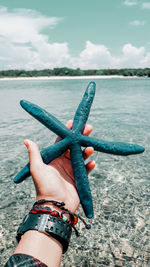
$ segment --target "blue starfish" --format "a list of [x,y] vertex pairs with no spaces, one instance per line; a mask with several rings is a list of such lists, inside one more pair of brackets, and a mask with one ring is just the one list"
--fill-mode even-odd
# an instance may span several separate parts
[[[60,142],[54,144],[46,148],[41,151],[41,155],[44,163],[47,164],[62,154],[68,149],[70,149],[71,159],[75,181],[79,196],[81,204],[85,213],[88,218],[93,218],[93,208],[92,197],[89,185],[87,173],[85,167],[84,161],[82,153],[81,146],[86,147],[91,146],[97,151],[98,151],[110,154],[126,156],[128,155],[141,153],[144,152],[144,148],[138,145],[134,144],[129,144],[121,142],[110,142],[86,136],[82,134],[84,125],[85,125],[88,118],[91,106],[94,98],[96,86],[94,82],[90,82],[79,105],[74,117],[73,126],[71,131],[65,126],[56,118],[52,115],[43,109],[38,106],[27,101],[21,100],[20,103],[23,108],[34,117],[38,120],[49,129],[62,138]],[[16,176],[14,179],[15,184],[21,182],[30,175],[30,167],[29,162]]]

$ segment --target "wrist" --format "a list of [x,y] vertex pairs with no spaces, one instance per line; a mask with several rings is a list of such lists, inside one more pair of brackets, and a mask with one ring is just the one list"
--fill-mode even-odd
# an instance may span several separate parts
[[[79,236],[79,233],[74,226],[77,224],[78,220],[78,218],[83,222],[87,230],[91,228],[91,225],[86,223],[84,219],[79,215],[78,215],[73,212],[72,212],[65,207],[65,203],[63,202],[59,202],[55,200],[41,199],[34,203],[33,208],[29,213],[37,213],[42,214],[40,213],[50,214],[53,216],[59,217],[60,218],[64,221],[69,223],[74,229],[77,236]],[[46,206],[44,207],[40,205],[45,203],[52,204],[56,207],[60,209],[61,211],[61,213],[52,211],[50,207]],[[67,217],[65,216],[64,215],[64,214],[68,216]]]
[[[36,207],[36,202],[38,206],[37,206],[39,209],[40,210],[36,212],[39,213],[43,213],[43,214],[45,213],[50,214],[50,212],[46,211],[47,210],[51,210],[52,211],[58,213],[58,216],[65,220],[70,221],[70,215],[66,213],[64,217],[64,215],[61,217],[62,212],[62,208],[59,208],[62,206],[58,205],[57,205],[49,201],[44,201],[44,203],[39,204],[40,201],[45,199],[37,198],[35,204],[34,202],[33,208]],[[58,202],[53,200],[53,202],[54,202],[58,203]],[[63,203],[64,202],[59,202],[59,203]],[[47,209],[44,211],[44,208]],[[54,214],[54,216],[57,216],[57,215]],[[42,210],[43,208],[43,212],[41,212]],[[52,213],[51,215],[53,215]]]
[[62,255],[62,245],[57,240],[50,236],[47,236],[45,233],[33,230],[29,230],[23,234],[19,243],[14,253],[15,254],[21,253],[29,255],[34,257],[38,259],[49,266],[60,266],[61,259]]
[[71,225],[67,222],[66,222],[61,218],[50,214],[32,213],[28,213],[24,218],[18,229],[16,238],[19,243],[20,240],[22,235],[26,232],[31,230],[35,230],[43,233],[49,237],[52,237],[59,241],[63,248],[63,253],[65,253],[67,251],[71,235],[72,231]]
[[[71,236],[72,228],[74,229],[77,236],[79,236],[79,233],[75,227],[76,223],[78,222],[78,218],[84,223],[86,228],[90,230],[90,225],[87,225],[81,216],[75,214],[71,212],[65,208],[65,203],[52,200],[42,199],[34,203],[33,207],[29,213],[24,219],[17,232],[17,240],[20,241],[15,253],[22,253],[30,255],[40,259],[41,260],[45,252],[40,253],[41,257],[39,258],[36,251],[43,250],[46,245],[49,249],[54,245],[55,250],[59,254],[59,258],[61,258],[62,251],[63,249],[63,254],[67,250],[69,242]],[[51,209],[52,205],[56,208],[61,210],[61,214],[57,211]],[[64,214],[70,216],[69,220],[64,218]],[[41,240],[39,244],[38,240],[41,236]],[[48,240],[50,243],[48,247],[47,245]],[[43,208],[42,205],[46,205]],[[50,207],[46,207],[48,204]],[[43,263],[47,263],[44,260]],[[30,243],[28,246],[28,241]],[[56,264],[53,266],[57,266]],[[37,248],[38,245],[38,250]]]
[[[38,203],[38,206],[42,206],[51,208],[53,210],[57,210],[55,211],[61,212],[62,211],[61,208],[60,208],[52,203],[53,202],[45,201],[44,202],[44,203],[39,204],[39,201],[43,200],[44,199],[52,199],[49,197],[41,196],[37,196],[36,198],[36,202],[35,201],[34,206],[35,204],[36,203]],[[55,201],[57,202],[59,200],[56,199]],[[61,201],[60,202],[61,204]]]

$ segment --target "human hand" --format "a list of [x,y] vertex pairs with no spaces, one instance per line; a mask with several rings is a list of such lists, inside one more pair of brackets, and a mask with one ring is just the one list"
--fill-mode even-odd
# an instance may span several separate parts
[[[65,207],[74,213],[78,207],[80,202],[76,187],[70,158],[70,154],[68,149],[64,154],[57,158],[47,165],[43,163],[39,150],[36,144],[29,140],[25,140],[24,143],[28,149],[30,165],[30,170],[35,186],[37,195],[36,200],[45,199],[49,199],[54,200],[65,203]],[[87,159],[94,151],[93,147],[88,147],[84,149],[83,154],[84,159]],[[86,164],[87,175],[92,170],[95,166],[95,161],[91,161]],[[88,135],[93,131],[92,126],[88,125],[84,126],[83,135]],[[66,125],[70,130],[73,125],[73,121],[68,121]],[[60,140],[60,136],[56,140],[56,142]]]

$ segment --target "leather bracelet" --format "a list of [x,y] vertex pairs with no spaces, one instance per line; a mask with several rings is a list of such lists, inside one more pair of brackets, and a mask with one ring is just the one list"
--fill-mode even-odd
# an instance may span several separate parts
[[52,216],[48,214],[29,214],[24,217],[24,218],[18,229],[16,238],[18,242],[20,241],[21,237],[26,231],[31,230],[36,230],[45,233],[50,236],[54,238],[61,243],[61,244],[63,248],[63,253],[65,253],[67,251],[71,235],[72,231],[71,225],[67,222],[65,222],[61,219],[57,217]]

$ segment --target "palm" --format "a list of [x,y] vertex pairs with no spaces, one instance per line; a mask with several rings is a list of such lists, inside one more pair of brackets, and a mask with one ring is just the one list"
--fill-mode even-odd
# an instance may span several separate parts
[[[38,185],[36,186],[37,190],[37,195],[39,199],[44,198],[56,200],[65,202],[67,208],[72,210],[73,212],[77,209],[80,202],[76,188],[71,164],[71,161],[64,156],[61,156],[53,161],[53,162],[47,165],[44,164],[43,168],[42,166],[42,179],[38,179],[39,181],[39,187]],[[36,174],[41,176],[41,174],[40,173]]]
[[[34,164],[30,164],[30,171],[31,171],[37,193],[37,200],[42,199],[49,199],[58,201],[65,202],[65,207],[69,209],[74,213],[78,207],[80,202],[75,183],[72,166],[70,158],[68,155],[65,154],[57,158],[47,165],[42,162],[42,160],[37,164],[36,169]],[[93,149],[87,147],[83,153],[83,157],[86,159],[93,153]],[[88,174],[95,166],[95,162],[94,165],[92,161],[86,164]],[[92,130],[91,126],[87,125],[84,130],[82,134],[89,135]],[[71,129],[72,127],[72,123],[73,122],[69,121],[67,127]],[[56,140],[58,141],[61,139],[59,138]],[[32,168],[33,165],[33,170]]]

